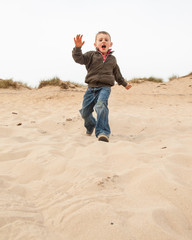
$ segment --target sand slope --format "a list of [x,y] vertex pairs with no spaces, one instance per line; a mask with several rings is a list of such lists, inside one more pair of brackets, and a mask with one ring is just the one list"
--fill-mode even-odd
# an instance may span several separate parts
[[97,240],[192,240],[192,109],[192,79],[189,77],[162,84],[149,83],[135,84],[131,90],[127,91],[121,86],[113,87],[109,103],[110,113],[110,123],[112,132],[110,143],[98,142],[94,135],[90,137],[86,136],[82,120],[78,112],[81,106],[82,99],[85,89],[63,90],[48,87],[38,90],[0,90],[0,107],[1,111],[0,120],[0,240]]

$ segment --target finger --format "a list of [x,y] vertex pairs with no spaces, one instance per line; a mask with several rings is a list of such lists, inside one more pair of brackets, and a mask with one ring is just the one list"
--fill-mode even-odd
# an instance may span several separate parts
[[76,39],[75,37],[76,41],[77,41],[79,37],[78,36],[80,35],[76,35]]

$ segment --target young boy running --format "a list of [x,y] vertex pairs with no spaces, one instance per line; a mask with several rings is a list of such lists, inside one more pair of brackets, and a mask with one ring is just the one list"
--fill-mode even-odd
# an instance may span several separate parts
[[[87,72],[85,82],[89,85],[85,93],[83,101],[82,108],[80,111],[81,115],[84,120],[84,125],[86,129],[86,134],[90,136],[95,128],[95,134],[99,141],[109,142],[109,137],[111,132],[108,119],[109,112],[108,107],[108,99],[110,95],[111,87],[115,84],[115,80],[119,85],[123,85],[127,90],[131,88],[131,85],[126,82],[122,76],[119,68],[117,64],[116,59],[112,54],[113,53],[110,48],[112,45],[110,34],[104,31],[100,31],[96,35],[94,46],[96,47],[96,51],[90,51],[83,54],[80,48],[85,44],[82,40],[83,35],[78,35],[74,38],[75,46],[72,52],[73,59],[78,63],[86,66]],[[92,115],[94,108],[97,114],[97,121]]]

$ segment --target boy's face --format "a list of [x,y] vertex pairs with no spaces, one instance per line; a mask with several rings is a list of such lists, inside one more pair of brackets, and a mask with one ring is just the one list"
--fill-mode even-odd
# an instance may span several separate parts
[[110,39],[110,36],[106,34],[98,34],[96,40],[94,44],[95,47],[99,49],[99,50],[102,54],[106,55],[109,49],[112,45],[112,43]]

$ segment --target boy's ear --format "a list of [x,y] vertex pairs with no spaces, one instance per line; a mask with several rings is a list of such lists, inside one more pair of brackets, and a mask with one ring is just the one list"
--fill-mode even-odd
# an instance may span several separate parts
[[94,43],[94,46],[97,47],[96,43]]
[[111,41],[110,46],[111,48],[113,44],[113,43]]

